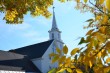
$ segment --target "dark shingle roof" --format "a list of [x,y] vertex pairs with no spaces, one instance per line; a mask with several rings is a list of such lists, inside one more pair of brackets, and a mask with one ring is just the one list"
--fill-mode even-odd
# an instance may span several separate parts
[[48,41],[47,41],[40,43],[28,46],[16,49],[12,50],[10,50],[10,52],[14,52],[19,54],[26,55],[30,58],[29,59],[39,58],[42,57],[45,52],[51,44],[53,41],[54,40],[50,40]]
[[41,73],[29,59],[23,55],[13,53],[9,52],[3,51],[0,50],[0,70],[14,71],[19,71],[32,72],[36,72]]

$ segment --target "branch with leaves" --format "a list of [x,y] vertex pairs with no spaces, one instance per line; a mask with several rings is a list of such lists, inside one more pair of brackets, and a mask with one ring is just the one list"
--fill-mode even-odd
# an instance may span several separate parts
[[[76,8],[80,10],[82,11],[80,12],[91,12],[94,16],[94,17],[87,20],[88,24],[86,27],[91,29],[86,33],[85,37],[82,37],[78,45],[86,44],[85,45],[85,47],[79,48],[75,48],[70,52],[71,56],[66,56],[68,51],[68,49],[65,45],[64,48],[62,50],[58,50],[60,51],[59,53],[57,48],[57,53],[53,55],[51,55],[53,58],[51,63],[58,62],[58,68],[56,68],[55,73],[65,72],[70,73],[109,73],[110,71],[110,40],[109,42],[110,38],[110,19],[109,21],[110,15],[110,0],[95,0],[91,2],[91,0],[87,0],[79,1],[81,0],[76,0],[77,5]],[[62,53],[65,55],[60,55],[60,53]],[[55,57],[56,55],[58,56],[57,58]],[[53,71],[52,73],[54,73]]]

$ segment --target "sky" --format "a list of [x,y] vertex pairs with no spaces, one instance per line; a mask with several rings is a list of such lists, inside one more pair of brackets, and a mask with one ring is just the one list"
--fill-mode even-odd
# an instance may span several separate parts
[[[5,51],[12,49],[14,49],[30,45],[45,41],[49,40],[49,35],[48,31],[51,29],[52,25],[52,16],[48,19],[47,19],[44,17],[43,16],[33,17],[32,16],[28,14],[24,16],[24,20],[23,24],[19,24],[15,25],[11,24],[6,24],[4,20],[2,20],[2,19],[4,15],[5,14],[0,14],[0,50],[7,50]],[[69,50],[69,51],[75,48],[75,47],[79,47],[78,44],[78,43],[80,40],[79,36],[80,37],[84,37],[88,29],[83,29],[83,26],[86,25],[87,25],[86,20],[91,18],[92,16],[92,14],[88,13],[82,13],[78,10],[75,9],[76,2],[75,4],[75,2],[71,2],[61,3],[57,1],[59,0],[56,0],[54,3],[55,11],[54,9],[56,18],[57,25],[60,31],[62,31],[61,36],[62,39],[64,43],[68,46]],[[51,8],[50,6],[49,11],[52,12],[52,7]]]

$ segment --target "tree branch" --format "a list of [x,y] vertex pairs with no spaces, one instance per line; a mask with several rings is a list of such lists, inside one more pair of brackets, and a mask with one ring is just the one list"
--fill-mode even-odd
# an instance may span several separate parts
[[99,7],[98,9],[98,6],[93,4],[90,0],[89,1],[89,3],[93,5],[95,7],[101,12],[104,13]]

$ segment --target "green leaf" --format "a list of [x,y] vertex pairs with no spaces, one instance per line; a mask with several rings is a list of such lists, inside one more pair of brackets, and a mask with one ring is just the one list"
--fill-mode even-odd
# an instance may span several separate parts
[[79,45],[83,43],[85,43],[84,37],[82,37],[78,45]]
[[88,19],[86,22],[95,21],[92,19]]
[[65,45],[63,48],[63,53],[66,54],[68,53],[68,47]]

